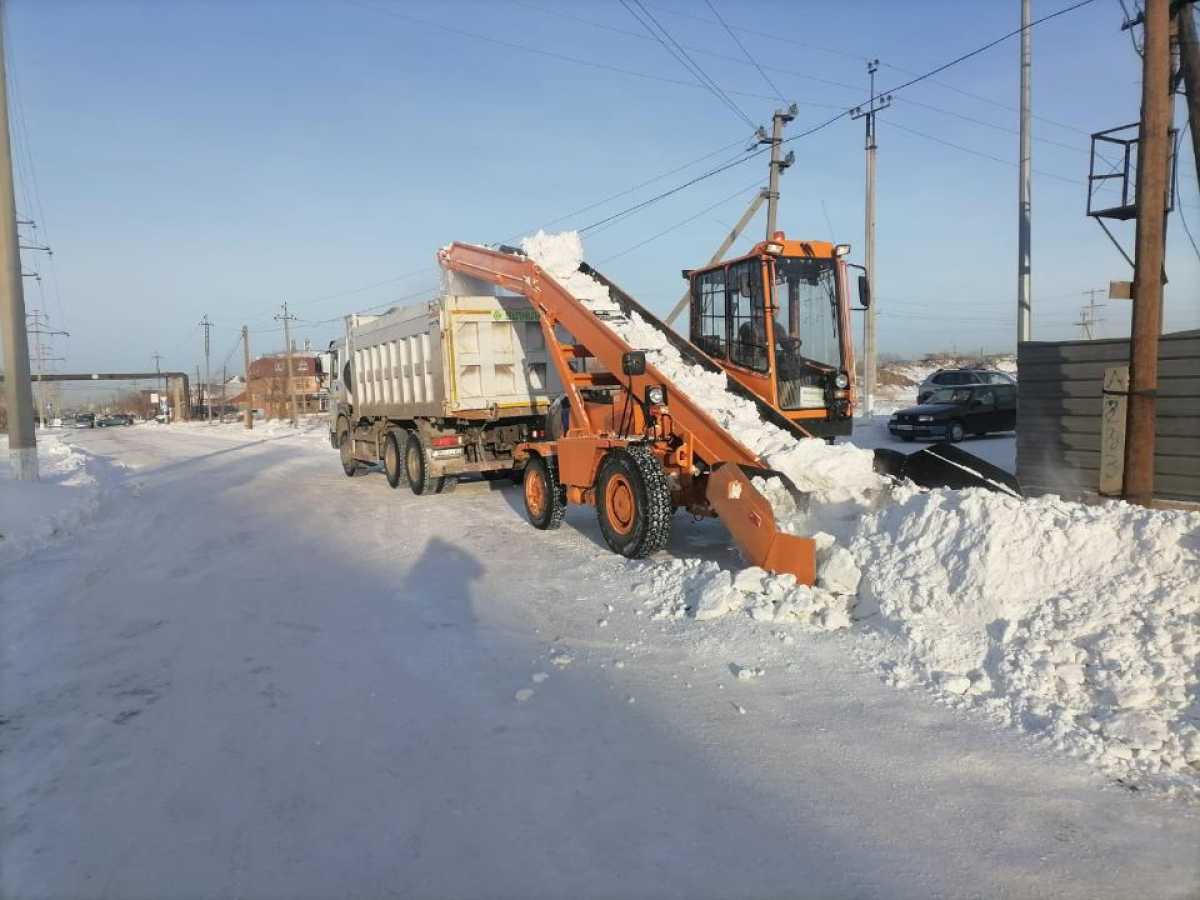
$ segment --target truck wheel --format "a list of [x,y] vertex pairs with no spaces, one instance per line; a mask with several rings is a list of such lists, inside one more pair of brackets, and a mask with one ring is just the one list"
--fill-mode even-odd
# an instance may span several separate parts
[[565,491],[559,482],[553,465],[540,456],[531,456],[524,467],[523,488],[526,509],[529,520],[539,530],[555,530],[561,525],[566,509]]
[[404,459],[404,454],[401,448],[400,437],[404,432],[391,431],[385,438],[384,457],[384,469],[389,486],[394,489],[406,481],[406,469]]
[[408,433],[405,452],[405,466],[408,483],[414,494],[419,495],[434,493],[437,486],[438,479],[431,475],[431,458],[428,450],[422,443],[418,435],[414,430]]
[[353,444],[347,424],[343,423],[339,427],[337,439],[341,462],[344,473],[347,477],[353,477],[358,474],[362,467],[353,456]]
[[962,423],[958,421],[952,421],[948,428],[948,437],[951,442],[956,443],[961,442],[964,438],[964,428]]
[[597,477],[596,504],[600,527],[607,543],[613,551],[630,558],[642,558],[664,547],[669,539],[673,510],[669,483],[657,458],[646,449],[633,445],[626,448],[610,451],[603,460]]

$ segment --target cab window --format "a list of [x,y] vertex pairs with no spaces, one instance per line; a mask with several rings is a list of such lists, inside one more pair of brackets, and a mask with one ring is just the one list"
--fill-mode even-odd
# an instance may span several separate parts
[[715,358],[723,358],[727,355],[728,333],[728,322],[724,267],[701,275],[696,279],[694,291],[693,341],[702,351]]
[[978,405],[991,406],[995,406],[995,390],[990,390],[976,391],[973,398]]
[[729,357],[733,362],[751,369],[765,371],[767,367],[767,349],[765,315],[762,278],[762,262],[757,258],[752,258],[731,266],[727,270],[727,289],[730,336],[731,340]]

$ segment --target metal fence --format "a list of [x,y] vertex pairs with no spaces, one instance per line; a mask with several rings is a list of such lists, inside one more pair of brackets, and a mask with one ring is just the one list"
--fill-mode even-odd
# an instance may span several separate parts
[[[1028,494],[1052,493],[1073,496],[1098,493],[1099,480],[1104,370],[1129,364],[1129,340],[1107,340],[1021,343],[1018,349],[1017,476]],[[1200,502],[1200,329],[1163,335],[1160,342],[1155,465],[1155,496],[1161,499]]]

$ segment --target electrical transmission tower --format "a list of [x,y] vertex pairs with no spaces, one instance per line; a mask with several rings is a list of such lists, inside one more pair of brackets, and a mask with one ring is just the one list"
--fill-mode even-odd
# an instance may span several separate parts
[[1096,315],[1097,311],[1104,308],[1104,304],[1097,304],[1095,300],[1097,295],[1103,295],[1107,292],[1100,289],[1084,290],[1082,294],[1089,297],[1089,303],[1080,309],[1080,320],[1075,323],[1081,330],[1081,337],[1086,340],[1093,340],[1096,336],[1095,327],[1104,320]]

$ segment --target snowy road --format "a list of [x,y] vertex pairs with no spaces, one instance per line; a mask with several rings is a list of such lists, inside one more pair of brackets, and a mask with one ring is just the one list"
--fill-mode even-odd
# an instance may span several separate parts
[[[345,480],[333,452],[312,438],[247,438],[234,428],[185,430],[148,427],[75,433],[70,440],[132,469],[101,468],[108,489],[92,526],[0,571],[4,623],[0,680],[1,895],[16,897],[779,897],[1184,897],[1200,887],[1200,823],[1194,806],[1132,794],[1017,734],[938,706],[927,695],[893,690],[854,660],[851,635],[804,635],[766,660],[767,675],[748,683],[733,678],[728,666],[758,661],[769,625],[647,622],[633,594],[638,575],[603,547],[592,513],[575,508],[561,532],[539,534],[525,525],[518,492],[469,483],[450,496],[421,498],[388,489],[380,474]],[[671,552],[729,560],[727,540],[718,526],[693,527],[680,515]]]

